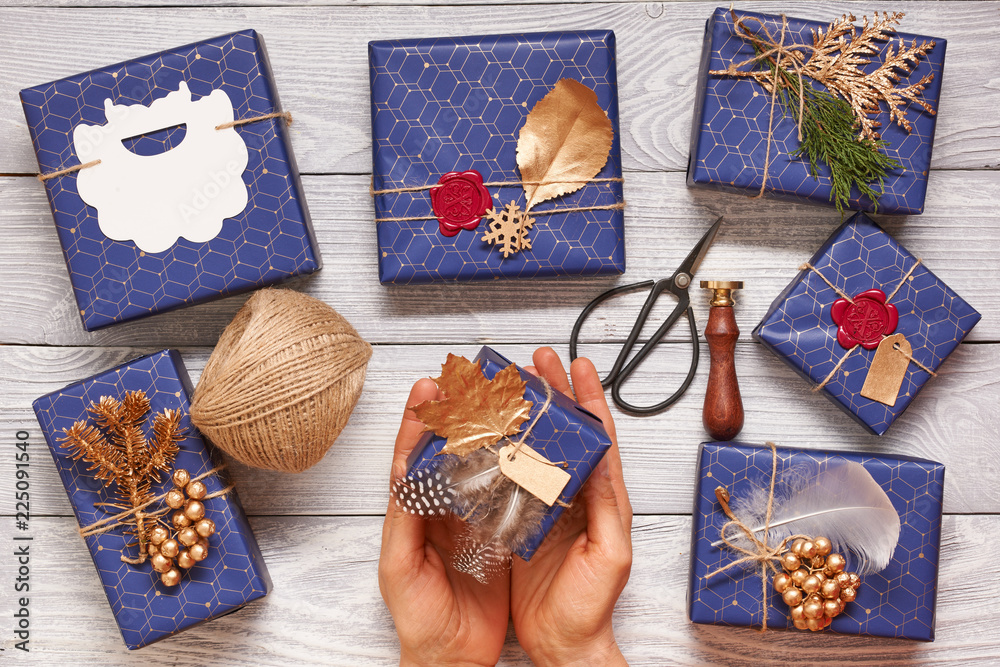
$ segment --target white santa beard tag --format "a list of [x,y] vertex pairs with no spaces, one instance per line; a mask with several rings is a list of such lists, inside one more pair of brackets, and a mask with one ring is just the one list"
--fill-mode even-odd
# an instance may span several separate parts
[[911,346],[902,333],[898,333],[886,337],[879,344],[860,393],[864,397],[882,403],[891,407],[895,404],[903,380],[906,374],[912,351]]
[[499,453],[499,465],[501,473],[549,506],[554,504],[571,478],[570,474],[550,461],[527,445],[516,446],[512,444],[502,447]]
[[[105,100],[106,125],[79,124],[73,131],[74,149],[82,164],[100,159],[98,164],[78,172],[77,189],[84,202],[96,209],[100,231],[113,240],[134,242],[139,249],[150,254],[168,250],[181,237],[197,243],[210,241],[221,232],[224,219],[236,216],[246,208],[249,198],[242,176],[249,161],[248,147],[233,127],[217,130],[217,126],[235,120],[232,103],[225,91],[218,89],[194,102],[186,83],[181,81],[177,90],[148,105],[115,105],[110,98]],[[123,140],[179,125],[185,125],[185,135],[178,145],[158,155],[137,155],[125,147]]]

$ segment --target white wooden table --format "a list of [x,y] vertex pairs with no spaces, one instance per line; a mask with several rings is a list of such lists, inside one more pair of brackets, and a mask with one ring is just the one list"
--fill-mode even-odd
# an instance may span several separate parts
[[[747,415],[743,441],[912,455],[943,461],[948,469],[935,643],[698,626],[687,622],[685,610],[692,488],[708,362],[704,345],[701,371],[688,394],[668,412],[645,419],[615,413],[627,481],[635,511],[633,574],[614,615],[617,638],[632,664],[804,662],[898,663],[999,662],[1000,430],[1000,217],[1000,2],[749,2],[742,7],[831,20],[845,11],[906,10],[905,31],[945,37],[950,41],[925,215],[879,219],[889,231],[984,315],[982,322],[885,437],[870,436],[748,337],[767,305],[840,221],[837,211],[691,190],[684,184],[697,65],[704,23],[717,2],[551,4],[536,0],[498,7],[484,0],[426,0],[409,7],[401,0],[220,0],[203,4],[188,0],[61,0],[55,3],[0,0],[0,382],[0,658],[4,664],[391,664],[398,649],[392,622],[379,597],[376,574],[386,475],[400,412],[412,380],[435,374],[448,351],[471,355],[485,342],[524,365],[537,345],[550,344],[565,356],[571,324],[585,303],[611,285],[668,275],[717,215],[728,218],[698,277],[746,281],[735,312],[743,333],[736,355]],[[375,347],[363,397],[341,438],[321,463],[298,477],[235,466],[235,478],[275,583],[264,601],[135,653],[126,652],[29,405],[34,398],[145,352],[178,346],[196,381],[222,329],[247,297],[235,297],[91,333],[83,332],[45,197],[17,96],[20,88],[249,26],[264,34],[284,106],[296,116],[291,134],[325,263],[321,273],[292,285],[336,307]],[[628,274],[616,278],[385,288],[377,283],[373,209],[367,192],[371,165],[366,42],[372,39],[609,27],[617,32],[623,159],[626,172]],[[13,650],[14,438],[17,430],[29,431],[32,457],[31,653]],[[687,343],[666,344],[630,387],[636,401],[659,399],[687,371]],[[593,326],[588,352],[607,363],[634,317],[624,306]],[[528,663],[511,632],[502,664]],[[704,328],[708,303],[694,289],[700,330]]]

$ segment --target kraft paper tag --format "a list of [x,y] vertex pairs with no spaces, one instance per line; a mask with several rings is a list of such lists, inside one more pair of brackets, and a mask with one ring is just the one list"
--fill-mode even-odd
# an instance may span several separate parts
[[502,473],[514,482],[537,497],[549,506],[553,505],[571,478],[570,474],[560,467],[550,462],[537,452],[526,445],[522,445],[515,455],[516,445],[511,444],[503,447],[499,453],[499,466]]
[[910,344],[902,333],[897,333],[884,338],[879,345],[860,393],[864,397],[894,407],[903,380],[906,374],[912,350]]

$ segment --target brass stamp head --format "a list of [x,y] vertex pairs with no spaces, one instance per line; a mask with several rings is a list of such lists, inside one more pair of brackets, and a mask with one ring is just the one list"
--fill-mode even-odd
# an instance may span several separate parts
[[732,295],[732,290],[743,289],[743,281],[709,281],[703,280],[700,284],[702,288],[714,290],[710,305],[714,307],[716,306],[731,307],[735,305]]

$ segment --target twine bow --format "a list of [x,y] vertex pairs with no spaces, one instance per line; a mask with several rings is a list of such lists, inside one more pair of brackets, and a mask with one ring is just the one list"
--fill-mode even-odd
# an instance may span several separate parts
[[[780,570],[774,563],[780,560],[780,554],[787,550],[788,543],[806,535],[793,535],[772,546],[767,543],[772,517],[778,458],[775,442],[767,442],[772,454],[772,465],[762,537],[758,538],[755,532],[734,514],[729,506],[730,496],[727,488],[721,485],[715,489],[715,494],[724,512],[729,519],[720,530],[720,541],[729,549],[742,555],[735,560],[708,573],[704,578],[708,579],[734,568],[751,563],[759,566],[762,589],[762,612],[761,631],[767,631],[769,603],[768,573],[776,574]],[[742,536],[750,542],[748,547],[733,541]],[[731,528],[737,528],[738,532],[727,535]]]
[[[816,392],[820,390],[833,379],[858,346],[850,348],[840,359],[835,366],[820,383],[813,387],[811,391]],[[838,287],[810,263],[805,261],[798,269],[803,270],[809,269],[818,276],[842,298],[853,304],[853,298]],[[886,298],[886,303],[889,303],[902,287],[911,277],[916,268],[923,262],[918,258],[903,277],[899,283]],[[936,377],[936,372],[924,365],[910,354],[899,348],[898,344],[893,344],[893,350],[906,357],[908,361],[934,377]],[[883,333],[882,338],[886,337]]]

